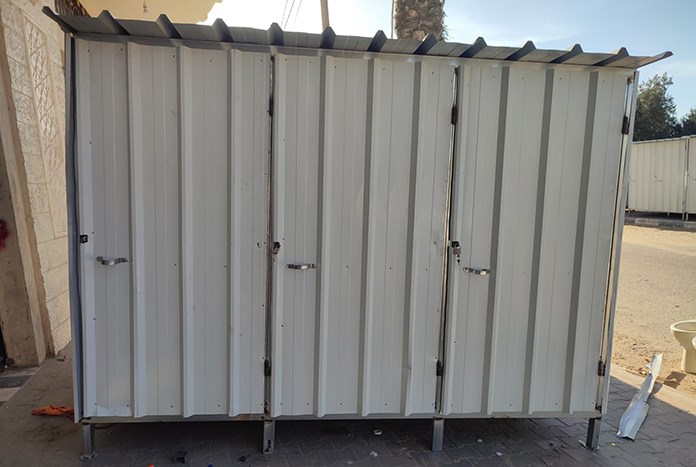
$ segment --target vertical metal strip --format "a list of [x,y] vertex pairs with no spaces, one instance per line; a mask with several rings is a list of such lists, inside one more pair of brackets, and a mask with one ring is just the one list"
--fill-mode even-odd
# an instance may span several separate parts
[[76,55],[75,61],[81,65],[76,66],[75,85],[76,97],[76,156],[77,184],[79,185],[80,199],[78,206],[79,228],[88,235],[88,242],[81,245],[78,252],[80,288],[80,300],[82,319],[82,337],[85,348],[94,350],[83,354],[84,417],[97,414],[96,375],[96,337],[95,294],[94,229],[92,147],[91,108],[89,96],[92,85],[90,78],[90,44],[74,39]]
[[531,414],[533,410],[531,402],[533,391],[533,371],[536,323],[536,317],[538,302],[538,295],[541,249],[541,242],[543,229],[547,168],[550,133],[552,100],[553,102],[554,68],[546,71],[546,78],[542,119],[542,128],[536,203],[535,214],[535,226],[532,259],[532,263],[527,340],[523,402],[523,412]]
[[236,87],[237,83],[235,77],[236,68],[235,64],[236,50],[230,49],[227,54],[227,90],[229,94],[227,102],[227,142],[228,176],[227,184],[228,190],[229,215],[228,222],[227,262],[228,310],[227,316],[228,322],[228,369],[229,373],[228,384],[228,415],[233,416],[240,414],[240,366],[239,357],[240,351],[239,344],[241,300],[241,273],[234,260],[240,257],[241,243],[241,221],[238,217],[242,215],[240,182],[239,178],[243,176],[240,169],[241,162],[234,150],[235,138],[238,134],[237,127],[240,123],[235,120]]
[[689,146],[690,138],[686,137],[688,138],[684,138],[684,158],[685,156],[684,165],[684,171],[683,180],[684,184],[683,191],[682,214],[682,220],[686,220],[686,216],[688,215],[687,207],[688,187],[688,176],[689,154]]
[[276,56],[272,54],[269,58],[268,80],[269,98],[267,116],[269,122],[267,163],[268,171],[266,192],[268,209],[267,238],[266,304],[265,325],[265,339],[264,352],[265,356],[264,367],[260,370],[264,372],[264,416],[269,416],[271,412],[272,390],[272,382],[271,375],[266,372],[267,367],[270,371],[273,358],[273,329],[274,325],[273,316],[273,303],[272,299],[274,286],[274,250],[275,208],[273,186],[275,173],[274,150],[274,93],[276,65]]
[[76,84],[76,65],[75,40],[73,36],[66,33],[64,42],[65,58],[65,107],[66,139],[65,154],[68,232],[69,262],[69,284],[70,306],[71,334],[73,353],[73,382],[74,418],[75,422],[79,422],[84,416],[84,362],[83,319],[80,286],[79,221],[78,217],[79,207],[79,190],[77,184],[77,162],[76,143],[77,135]]
[[368,289],[369,285],[368,254],[369,235],[371,171],[372,155],[372,137],[374,94],[374,79],[375,59],[369,59],[367,68],[366,111],[365,155],[364,170],[364,185],[362,232],[363,239],[361,257],[361,272],[362,282],[360,304],[360,325],[358,371],[358,413],[362,416],[368,415],[370,411],[369,389],[370,385],[370,366],[368,360],[372,350],[367,348],[370,341],[370,333],[368,328],[370,324],[367,312],[368,306]]
[[[416,245],[414,244],[416,191],[417,191],[418,149],[419,140],[422,68],[422,62],[416,62],[414,67],[413,102],[411,137],[411,146],[409,184],[409,192],[407,222],[407,237],[406,242],[407,248],[405,265],[407,285],[404,310],[406,314],[403,321],[402,350],[402,362],[401,403],[400,414],[409,415],[412,410],[409,403],[410,399],[411,385],[413,376],[412,369],[414,361],[413,348],[413,340],[411,334],[414,320],[412,306],[413,294],[411,290],[416,276],[413,266],[413,258]],[[419,331],[425,332],[425,328]]]
[[442,406],[444,385],[444,366],[447,362],[445,356],[446,352],[447,316],[449,312],[448,293],[451,286],[449,282],[449,264],[451,233],[454,228],[452,224],[454,218],[453,213],[452,195],[454,187],[455,170],[457,161],[455,156],[457,149],[456,140],[458,133],[458,124],[462,110],[459,104],[459,78],[462,66],[454,68],[453,74],[452,101],[453,111],[451,125],[450,143],[445,208],[445,217],[443,221],[444,230],[443,235],[443,246],[441,302],[440,309],[441,309],[438,352],[438,363],[436,371],[435,412],[442,415],[444,410]]
[[630,116],[629,133],[622,138],[621,155],[617,184],[616,197],[610,254],[607,287],[607,295],[605,301],[604,323],[600,353],[600,359],[605,365],[605,375],[598,378],[597,409],[606,414],[607,408],[603,401],[608,400],[609,392],[613,329],[614,323],[622,238],[625,215],[625,207],[628,188],[628,178],[625,172],[630,165],[630,161],[635,115],[635,109],[638,90],[637,84],[639,77],[639,72],[635,71],[633,77],[627,81],[625,112],[625,116]]
[[483,373],[485,378],[482,385],[482,413],[491,414],[491,397],[494,381],[494,372],[493,363],[495,356],[496,337],[494,328],[498,326],[495,314],[496,301],[495,303],[497,276],[498,245],[500,233],[500,219],[502,196],[502,184],[505,149],[507,110],[510,67],[503,67],[501,77],[501,85],[498,122],[495,179],[493,210],[492,216],[493,222],[491,237],[490,267],[492,271],[489,281],[486,322],[485,352]]
[[568,334],[566,357],[564,393],[563,411],[567,413],[571,411],[572,380],[575,355],[577,325],[580,288],[580,282],[585,235],[585,229],[587,210],[587,201],[589,186],[590,169],[592,160],[592,153],[599,73],[593,71],[590,75],[583,148],[582,165],[580,177],[580,191],[578,201],[578,212],[576,228],[573,267],[573,283],[571,291]]
[[182,416],[188,417],[194,414],[195,410],[193,398],[195,393],[193,375],[193,296],[193,244],[194,240],[193,227],[193,160],[192,131],[193,125],[190,106],[192,99],[191,66],[191,50],[185,47],[178,47],[178,62],[179,80],[178,84],[179,130],[179,155],[181,167],[180,179],[181,193],[181,249],[182,253],[181,292],[182,321],[181,325],[182,341]]
[[326,123],[326,92],[327,56],[321,56],[320,62],[319,111],[318,152],[318,183],[317,226],[317,262],[319,266],[316,276],[316,285],[315,308],[316,312],[314,336],[315,342],[315,357],[314,414],[319,417],[325,416],[326,410],[328,335],[328,323],[327,316],[328,310],[322,307],[322,294],[326,291],[326,287],[322,287],[322,283],[328,284],[327,277],[329,269],[322,266],[326,257],[324,249],[324,241],[327,227],[324,212],[325,207],[330,205],[327,199],[330,194],[330,189],[326,189],[327,170],[325,141]]
[[136,418],[147,414],[148,361],[147,344],[147,330],[144,299],[145,287],[144,281],[145,275],[143,258],[144,252],[144,167],[144,157],[142,145],[142,104],[140,76],[139,45],[132,43],[127,43],[126,49],[127,89],[128,100],[127,104],[129,125],[128,130],[130,165],[131,243],[131,257],[132,323],[132,368],[133,372],[132,385],[133,414]]

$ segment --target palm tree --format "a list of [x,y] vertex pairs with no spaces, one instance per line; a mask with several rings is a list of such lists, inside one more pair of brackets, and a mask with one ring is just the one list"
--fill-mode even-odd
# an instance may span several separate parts
[[446,39],[447,34],[444,22],[444,6],[445,0],[393,0],[393,28],[398,38],[408,38],[422,41],[428,34],[432,34],[439,40]]

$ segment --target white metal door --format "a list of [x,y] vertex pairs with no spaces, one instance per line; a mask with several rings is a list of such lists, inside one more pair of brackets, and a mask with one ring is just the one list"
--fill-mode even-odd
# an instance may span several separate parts
[[476,414],[522,416],[532,414],[589,416],[597,411],[598,373],[620,155],[628,72],[568,70],[472,63],[462,66],[459,101],[461,110],[456,150],[451,239],[458,242],[450,257],[442,414],[468,416]]
[[279,246],[273,262],[271,415],[312,415],[433,414],[435,410],[437,362],[441,312],[444,242],[450,149],[454,67],[448,64],[409,62],[405,60],[291,56],[277,55],[274,79],[273,238]]
[[268,232],[270,119],[268,113],[270,82],[270,55],[262,53],[78,41],[77,97],[79,232],[85,237],[79,252],[85,351],[85,416],[172,416],[261,414],[264,410],[264,374],[268,263]]

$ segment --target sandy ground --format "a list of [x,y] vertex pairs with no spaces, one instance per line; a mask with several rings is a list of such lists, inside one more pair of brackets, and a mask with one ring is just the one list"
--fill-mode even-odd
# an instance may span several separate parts
[[619,280],[612,361],[635,374],[646,374],[645,365],[655,353],[663,353],[663,362],[658,381],[696,396],[696,375],[686,374],[680,371],[682,348],[673,337],[669,329],[670,324],[681,320],[696,319],[696,232],[675,231],[633,226],[625,226],[622,246],[620,276]]

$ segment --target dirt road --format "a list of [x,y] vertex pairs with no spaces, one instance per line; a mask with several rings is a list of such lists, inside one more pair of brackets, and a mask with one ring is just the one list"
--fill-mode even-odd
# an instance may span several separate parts
[[683,374],[680,370],[682,348],[670,333],[669,327],[673,322],[689,319],[696,319],[696,232],[673,231],[625,225],[623,240],[614,337],[613,362],[636,374],[646,374],[644,367],[655,353],[664,353],[664,359],[658,381],[696,396],[696,375]]

